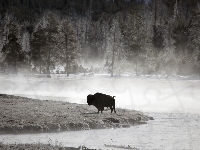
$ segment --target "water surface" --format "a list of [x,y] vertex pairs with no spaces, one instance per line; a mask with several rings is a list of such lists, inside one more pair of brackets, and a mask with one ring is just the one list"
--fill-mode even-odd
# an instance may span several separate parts
[[141,150],[196,150],[200,148],[200,116],[195,114],[163,113],[151,113],[150,115],[156,119],[152,121],[149,121],[148,124],[136,126],[130,128],[110,129],[96,130],[78,131],[74,131],[55,133],[34,134],[14,135],[0,135],[0,141],[4,143],[41,143],[57,145],[72,146],[77,147],[81,145],[84,145],[91,148],[105,148],[103,144],[114,145],[122,145],[134,147],[138,148]]

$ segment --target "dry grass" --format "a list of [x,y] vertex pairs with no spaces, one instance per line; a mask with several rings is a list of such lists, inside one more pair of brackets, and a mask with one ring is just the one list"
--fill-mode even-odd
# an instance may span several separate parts
[[34,144],[4,144],[0,143],[0,149],[3,150],[80,150],[81,148],[81,146],[77,147],[64,147],[60,145],[52,146],[54,145],[46,144],[40,144],[42,143]]
[[144,123],[150,119],[152,119],[140,112],[132,110],[120,109],[116,109],[117,113],[115,114],[110,112],[110,110],[105,111],[101,114],[97,114],[97,110],[95,107],[82,104],[78,104],[65,102],[45,100],[41,101],[41,100],[27,98],[9,95],[0,94],[0,134],[7,134],[11,133],[12,134],[27,133],[50,132],[54,132],[72,130],[81,130],[94,129],[107,128],[128,127],[132,125],[136,125],[142,123]]

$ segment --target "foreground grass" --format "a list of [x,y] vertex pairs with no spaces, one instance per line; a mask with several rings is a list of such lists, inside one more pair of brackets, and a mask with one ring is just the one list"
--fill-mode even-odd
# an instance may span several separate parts
[[0,134],[10,134],[31,133],[54,132],[76,130],[102,129],[107,128],[114,128],[127,127],[144,123],[150,119],[154,119],[151,117],[149,117],[140,112],[132,110],[120,109],[116,109],[117,113],[115,114],[110,112],[110,110],[105,111],[101,114],[95,113],[98,111],[95,107],[82,104],[78,104],[66,102],[53,101],[47,100],[40,100],[21,97],[9,95],[0,94]]
[[78,150],[86,148],[87,147],[84,147],[80,146],[76,148],[77,147],[65,147],[57,145],[55,146],[48,144],[40,144],[42,143],[38,144],[7,144],[7,145],[0,143],[0,149],[3,150]]
[[[66,147],[59,145],[54,146],[49,144],[40,144],[42,143],[36,144],[7,144],[7,145],[0,143],[0,149],[3,150],[86,150],[84,149],[90,150],[94,150],[96,149],[92,149],[84,146],[74,147]],[[134,147],[135,148],[133,148],[129,146],[128,147],[124,146],[108,145],[104,145],[106,146],[102,149],[108,149],[106,150],[113,149],[111,150],[116,149],[125,149],[138,150],[138,149]],[[99,150],[101,150],[100,148]]]

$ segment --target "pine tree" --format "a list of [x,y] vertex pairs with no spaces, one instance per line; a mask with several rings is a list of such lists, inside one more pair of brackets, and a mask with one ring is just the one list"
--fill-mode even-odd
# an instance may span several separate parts
[[188,53],[193,55],[191,55],[196,65],[200,66],[200,11],[197,9],[192,18],[189,29],[188,43],[187,47],[188,49]]
[[123,35],[121,34],[121,30],[119,26],[118,20],[117,19],[113,19],[110,30],[108,44],[106,55],[106,62],[105,66],[107,67],[111,74],[111,77],[113,77],[114,73],[114,69],[117,69],[120,76],[120,74],[121,70],[124,64],[126,59],[127,59],[126,53],[123,46]]
[[24,32],[22,38],[21,44],[22,46],[22,50],[26,52],[27,54],[30,50],[30,34],[28,32]]
[[153,40],[154,47],[156,48],[157,54],[157,56],[160,52],[161,51],[162,51],[164,47],[163,44],[164,40],[163,36],[163,32],[161,28],[161,26],[154,26],[153,29],[154,33]]
[[21,41],[22,52],[24,53],[24,62],[23,66],[24,64],[23,68],[29,70],[30,70],[31,66],[31,60],[28,54],[30,51],[30,36],[29,31],[28,33],[27,31],[23,33]]
[[102,43],[102,51],[104,52],[102,52],[105,58],[105,55],[108,49],[109,35],[109,26],[107,21],[105,19],[102,23],[102,34],[103,38]]
[[47,39],[46,39],[44,27],[43,29],[41,25],[40,24],[37,28],[37,29],[33,34],[30,40],[30,49],[31,49],[28,53],[29,56],[31,60],[33,68],[36,70],[38,70],[35,68],[39,67],[39,72],[42,73],[42,66],[44,66],[46,61],[45,62],[46,58],[46,52],[44,48],[44,47],[46,44]]
[[161,22],[163,21],[158,21],[163,19],[161,17],[159,20],[159,16],[163,16],[161,15],[160,15],[162,11],[159,11],[159,9],[163,8],[162,5],[163,7],[162,2],[162,0],[155,0],[153,1],[154,3],[153,7],[154,9],[154,19],[153,34],[153,41],[152,41],[157,52],[156,51],[157,55],[161,52],[159,51],[162,51],[164,47],[163,44],[164,40],[163,35],[162,26]]
[[54,50],[58,43],[55,37],[55,36],[58,32],[57,26],[58,24],[57,18],[58,18],[55,13],[51,12],[50,11],[47,15],[47,17],[46,22],[47,22],[45,30],[45,34],[47,39],[46,43],[47,57],[47,65],[46,72],[49,76],[50,78],[50,67],[53,66],[55,65],[53,64],[52,63],[52,57],[51,52],[52,54]]
[[3,45],[2,49],[3,61],[5,67],[6,65],[8,69],[11,73],[15,73],[15,75],[18,71],[18,68],[21,68],[23,63],[24,63],[25,57],[25,55],[22,50],[20,43],[20,38],[19,29],[20,31],[19,25],[15,18],[11,15],[7,14],[4,21],[4,25],[2,41]]
[[3,46],[2,51],[3,52],[5,56],[4,63],[6,63],[8,67],[11,71],[11,73],[17,73],[17,68],[20,67],[20,62],[24,61],[23,60],[23,52],[22,54],[20,43],[19,45],[18,40],[15,34],[13,33],[9,33],[8,38],[8,43]]
[[169,75],[173,73],[177,73],[174,71],[178,70],[176,69],[177,65],[175,53],[175,40],[173,38],[173,20],[172,18],[167,21],[166,22],[164,28],[164,51],[160,53],[160,58],[159,62],[163,72],[165,73],[163,74]]
[[128,51],[128,59],[132,66],[134,65],[134,67],[133,67],[136,74],[137,75],[139,75],[139,64],[142,64],[140,63],[139,63],[142,58],[141,59],[142,54],[144,51],[145,42],[147,37],[146,36],[147,31],[145,31],[145,21],[143,17],[139,11],[137,12],[133,11],[128,15],[128,19],[126,27],[125,35],[126,41],[125,39],[126,45],[126,47]]
[[79,60],[80,54],[77,49],[77,40],[76,33],[69,19],[63,19],[59,25],[58,29],[59,33],[58,35],[58,39],[57,39],[59,43],[58,46],[60,50],[59,53],[59,58],[65,65],[65,73],[66,73],[68,77],[70,72],[70,68],[72,65],[76,65],[78,58]]
[[4,39],[3,34],[4,30],[3,29],[3,25],[0,24],[0,72],[3,71],[3,65],[4,67],[3,60],[4,59],[3,56],[2,49],[4,44],[4,40],[3,37]]
[[145,9],[145,13],[144,17],[145,21],[144,23],[145,29],[143,31],[145,32],[143,42],[144,52],[145,61],[145,65],[143,69],[143,73],[148,74],[150,74],[155,73],[156,65],[156,55],[153,43],[152,44],[153,38],[153,29],[155,21],[154,20],[154,14],[148,5],[147,7],[146,5]]

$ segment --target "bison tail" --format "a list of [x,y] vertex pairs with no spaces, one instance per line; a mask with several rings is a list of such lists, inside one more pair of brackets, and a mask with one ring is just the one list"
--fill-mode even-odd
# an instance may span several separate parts
[[113,109],[116,114],[115,105],[115,100],[114,102]]

